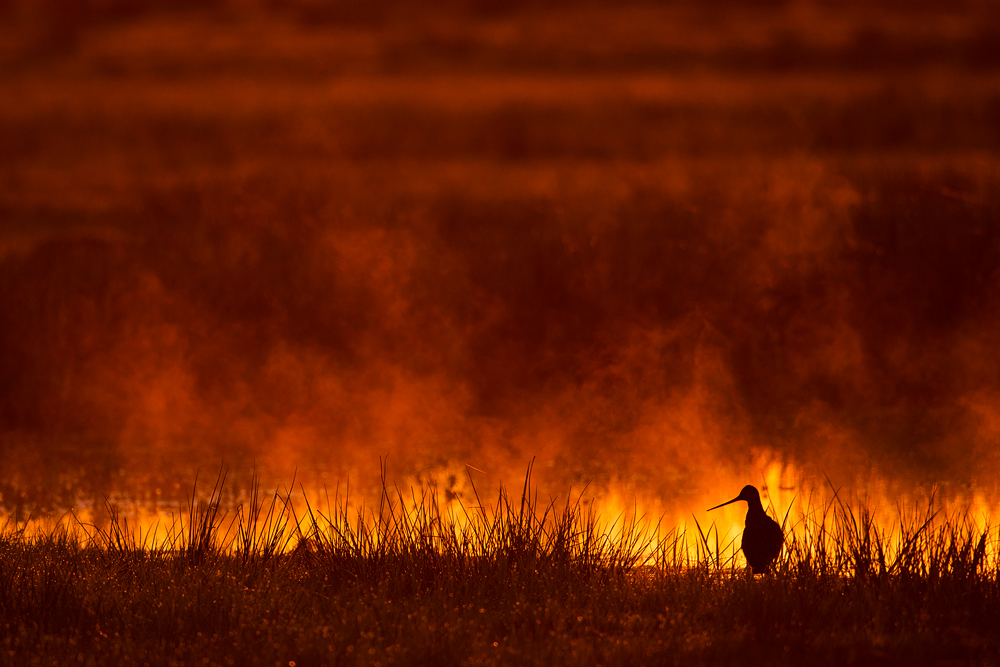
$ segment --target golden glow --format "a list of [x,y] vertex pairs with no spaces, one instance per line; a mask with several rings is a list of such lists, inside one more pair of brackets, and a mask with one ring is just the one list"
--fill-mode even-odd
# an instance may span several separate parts
[[[746,506],[740,502],[708,513],[704,507],[735,495],[743,481],[732,475],[721,488],[708,491],[690,507],[669,506],[660,501],[630,497],[618,486],[595,492],[588,487],[568,495],[549,495],[530,482],[488,489],[471,481],[477,470],[455,466],[400,486],[389,483],[382,497],[348,496],[346,487],[261,493],[264,518],[272,502],[276,503],[267,523],[260,519],[255,529],[259,539],[280,532],[279,551],[288,551],[309,540],[317,526],[327,536],[332,525],[369,531],[372,548],[384,540],[400,540],[399,526],[433,526],[433,536],[453,531],[467,540],[483,534],[483,526],[503,515],[507,507],[518,516],[525,491],[536,523],[544,535],[566,511],[578,517],[577,528],[593,524],[593,537],[605,545],[630,545],[637,566],[718,568],[740,572],[746,565],[739,546]],[[936,490],[898,497],[888,494],[887,485],[875,483],[864,489],[831,488],[829,481],[812,487],[793,467],[761,458],[759,487],[765,510],[785,527],[785,557],[803,558],[803,554],[837,553],[847,559],[862,540],[873,540],[890,570],[904,556],[930,562],[931,552],[975,535],[982,535],[982,567],[1000,567],[1000,543],[991,530],[1000,507],[979,493],[944,497]],[[85,543],[107,546],[108,535],[117,534],[145,549],[170,551],[183,544],[192,521],[189,505],[170,509],[110,502],[105,508],[81,507],[71,516],[16,521],[13,516],[0,517],[0,525],[30,534],[45,534],[62,527]],[[217,520],[219,545],[224,553],[239,550],[238,534],[251,512],[250,498],[234,498],[223,491]],[[205,511],[210,495],[198,494],[199,511]],[[840,563],[839,575],[853,572],[853,564]],[[386,521],[398,528],[379,530]],[[110,524],[109,507],[115,515]]]

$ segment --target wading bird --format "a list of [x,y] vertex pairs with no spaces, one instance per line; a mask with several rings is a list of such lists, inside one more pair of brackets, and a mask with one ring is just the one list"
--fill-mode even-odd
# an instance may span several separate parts
[[743,534],[741,547],[753,574],[765,573],[781,550],[783,542],[783,532],[779,524],[766,514],[762,506],[758,490],[753,485],[746,485],[736,498],[712,508],[708,511],[739,501],[746,501],[749,507],[745,521],[745,530]]

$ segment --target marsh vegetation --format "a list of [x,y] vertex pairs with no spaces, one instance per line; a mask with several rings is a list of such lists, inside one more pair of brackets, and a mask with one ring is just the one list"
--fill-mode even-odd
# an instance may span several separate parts
[[732,543],[720,542],[714,526],[668,530],[642,517],[600,517],[572,498],[540,503],[528,477],[520,490],[501,490],[479,505],[446,504],[430,489],[406,494],[388,487],[378,505],[356,511],[337,498],[321,507],[285,496],[252,494],[247,503],[224,512],[222,484],[190,506],[189,513],[153,536],[137,530],[112,507],[104,527],[71,522],[37,533],[9,521],[0,534],[0,640],[9,664],[238,665],[464,665],[819,664],[993,664],[1000,645],[1000,565],[997,530],[971,515],[942,513],[932,505],[910,509],[888,528],[873,519],[873,508],[834,500],[786,521],[787,543],[771,574],[751,577]]

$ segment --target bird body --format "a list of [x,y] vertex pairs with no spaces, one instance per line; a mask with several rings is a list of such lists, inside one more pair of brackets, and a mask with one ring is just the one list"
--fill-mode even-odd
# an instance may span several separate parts
[[748,502],[748,510],[745,521],[745,528],[742,538],[741,547],[753,573],[757,574],[766,572],[781,550],[783,543],[783,532],[779,524],[766,514],[762,506],[759,493],[753,485],[746,485],[735,499],[709,509],[712,510],[742,500]]

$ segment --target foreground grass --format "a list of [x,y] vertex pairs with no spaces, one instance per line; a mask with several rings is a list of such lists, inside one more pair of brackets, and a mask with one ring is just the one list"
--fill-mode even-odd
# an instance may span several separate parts
[[710,532],[691,545],[675,530],[651,543],[634,521],[610,533],[581,504],[538,506],[527,482],[519,499],[500,492],[495,502],[455,513],[441,510],[433,493],[407,501],[386,491],[377,510],[351,517],[342,502],[322,512],[310,506],[299,510],[277,495],[265,502],[255,494],[226,521],[219,507],[220,488],[155,543],[136,534],[112,507],[112,521],[102,529],[84,525],[32,535],[9,523],[0,538],[0,664],[410,665],[491,664],[583,665],[856,663],[996,664],[1000,648],[1000,582],[989,531],[959,517],[936,518],[931,512],[890,532],[879,528],[865,508],[834,504],[797,525],[773,574],[749,579],[734,558],[724,559]]

